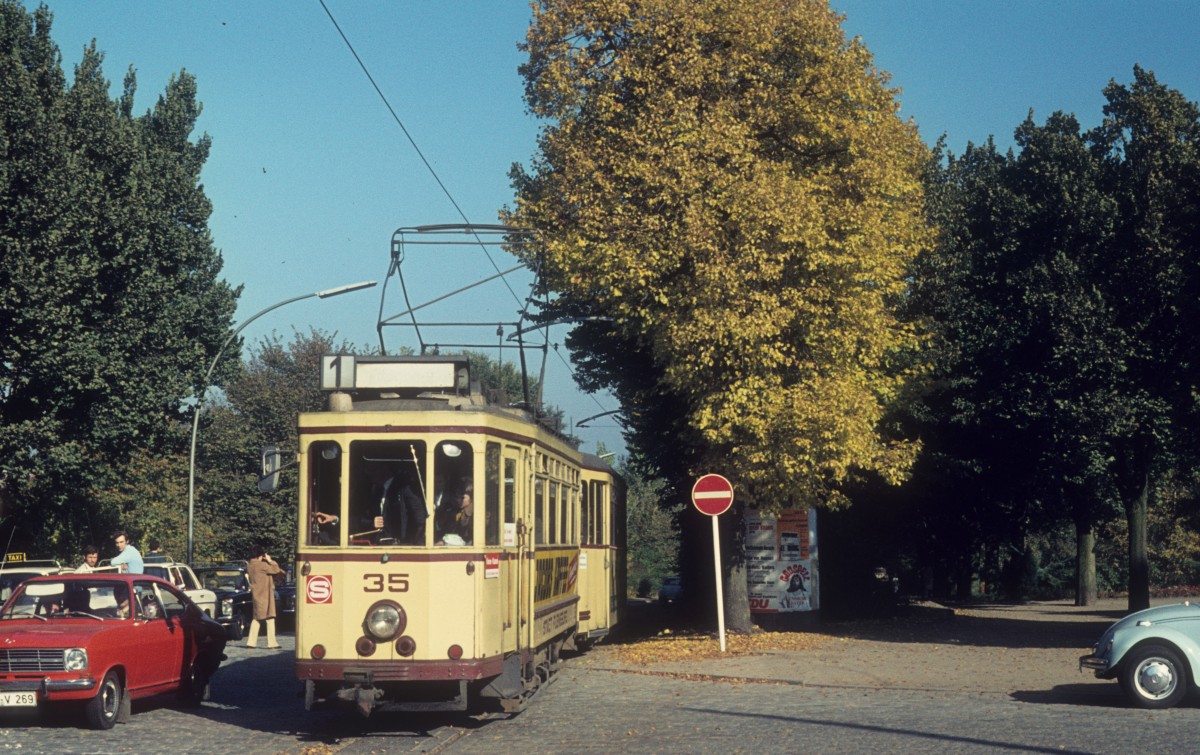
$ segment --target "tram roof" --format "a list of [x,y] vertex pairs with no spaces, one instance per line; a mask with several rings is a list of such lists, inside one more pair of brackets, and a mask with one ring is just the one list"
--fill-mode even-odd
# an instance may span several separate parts
[[354,412],[411,413],[448,411],[486,414],[536,426],[563,441],[570,441],[557,425],[537,416],[531,408],[521,403],[509,403],[506,396],[493,392],[486,396],[476,381],[471,380],[469,358],[464,355],[405,355],[395,356],[329,354],[322,356],[321,389],[330,395],[326,412]]

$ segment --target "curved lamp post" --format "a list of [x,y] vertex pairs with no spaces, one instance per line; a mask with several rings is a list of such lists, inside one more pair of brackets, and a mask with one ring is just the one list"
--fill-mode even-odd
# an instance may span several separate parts
[[209,381],[224,351],[243,329],[260,317],[271,311],[291,303],[305,299],[316,297],[323,299],[376,286],[377,281],[365,281],[301,295],[278,302],[262,310],[245,320],[234,330],[220,347],[205,375],[202,388],[198,395],[193,417],[190,452],[187,522],[187,563],[192,566],[194,541],[193,528],[195,489],[195,467],[199,417],[202,409],[205,395],[209,387]]

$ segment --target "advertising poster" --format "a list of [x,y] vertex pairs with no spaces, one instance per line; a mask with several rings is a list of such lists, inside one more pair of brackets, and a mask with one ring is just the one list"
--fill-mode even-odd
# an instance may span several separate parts
[[746,546],[748,590],[751,613],[778,613],[815,610],[819,608],[816,548],[816,513],[810,509],[792,509],[766,516],[755,510],[748,511],[746,517]]

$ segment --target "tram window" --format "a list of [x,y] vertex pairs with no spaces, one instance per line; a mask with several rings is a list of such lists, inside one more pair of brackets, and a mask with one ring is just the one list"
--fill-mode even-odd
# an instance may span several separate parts
[[426,472],[425,465],[425,442],[413,440],[389,440],[385,441],[355,441],[350,444],[349,456],[350,494],[347,519],[347,540],[349,545],[426,545],[428,512],[425,491]]
[[515,522],[514,516],[515,500],[516,474],[517,460],[513,458],[504,458],[504,523],[511,523]]
[[543,491],[543,480],[537,477],[534,482],[534,499],[535,503],[534,522],[534,541],[536,545],[544,544],[545,540],[543,530],[543,525],[545,518],[545,505]]
[[585,483],[581,489],[579,512],[580,516],[580,538],[582,544],[589,544],[590,540],[587,528],[589,521],[588,510],[589,502],[588,487]]
[[485,492],[484,541],[486,545],[500,545],[500,447],[498,443],[488,443],[486,448],[485,469],[486,488]]
[[341,506],[341,472],[342,456],[339,443],[326,440],[312,442],[308,449],[307,463],[309,477],[307,488],[308,520],[311,524],[307,530],[307,545],[335,546],[339,544],[339,528],[336,523],[342,515]]
[[589,543],[596,544],[597,540],[595,527],[597,503],[596,499],[597,485],[593,481],[589,486],[590,493],[589,498],[589,511],[590,515],[589,519],[588,538]]
[[559,486],[557,482],[551,481],[549,484],[549,497],[547,511],[547,542],[552,544],[557,542],[558,498],[558,492]]
[[609,544],[610,540],[605,529],[605,510],[606,506],[605,497],[605,490],[602,483],[597,483],[597,488],[594,497],[596,505],[596,529],[595,531],[597,544]]
[[570,543],[571,539],[571,511],[575,509],[571,504],[571,490],[564,485],[563,488],[563,504],[561,509],[563,514],[563,521],[559,521],[559,543]]
[[474,543],[475,503],[477,496],[473,479],[474,461],[473,449],[468,443],[460,441],[444,441],[437,445],[434,457],[434,541],[440,545],[470,545]]

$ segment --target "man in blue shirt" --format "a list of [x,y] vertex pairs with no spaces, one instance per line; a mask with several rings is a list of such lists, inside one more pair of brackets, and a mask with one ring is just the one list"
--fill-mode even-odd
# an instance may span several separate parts
[[126,532],[122,530],[115,533],[114,540],[119,553],[110,560],[110,565],[118,566],[120,572],[127,572],[133,574],[144,574],[143,560],[138,550],[129,544]]

